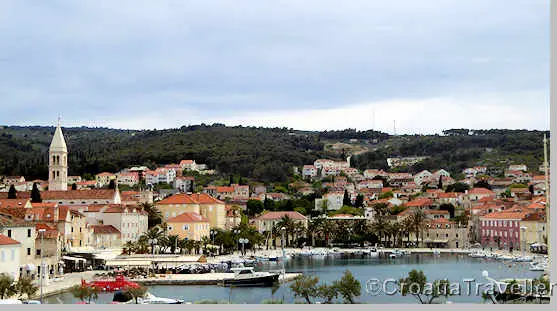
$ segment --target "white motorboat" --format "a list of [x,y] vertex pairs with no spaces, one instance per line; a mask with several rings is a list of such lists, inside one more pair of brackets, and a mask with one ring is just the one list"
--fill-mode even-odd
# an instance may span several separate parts
[[531,261],[529,270],[532,271],[544,271],[548,269],[548,266],[546,262],[532,262]]
[[533,258],[529,256],[521,256],[520,257],[516,257],[512,260],[514,261],[519,262],[532,262],[533,260]]
[[367,255],[371,257],[379,257],[379,253],[377,249],[374,247],[373,247],[369,249]]
[[242,267],[238,268],[234,268],[230,269],[234,272],[234,277],[230,279],[223,279],[223,285],[226,286],[271,286],[277,283],[279,278],[279,273],[261,272],[255,272],[252,267]]
[[183,304],[185,300],[169,298],[157,297],[149,293],[145,293],[147,294],[142,298],[138,298],[138,304]]
[[440,255],[440,251],[436,249],[434,250],[433,251],[433,255]]

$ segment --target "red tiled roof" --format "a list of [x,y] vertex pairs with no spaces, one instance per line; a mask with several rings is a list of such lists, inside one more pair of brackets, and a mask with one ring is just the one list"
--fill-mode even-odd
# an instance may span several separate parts
[[[21,191],[17,191],[16,196],[17,199],[30,199],[30,191],[25,192]],[[8,199],[8,192],[0,192],[0,200]],[[41,193],[42,195],[42,192]]]
[[169,204],[194,204],[199,203],[195,201],[193,197],[187,194],[175,194],[155,203],[158,205]]
[[434,202],[430,199],[424,198],[418,198],[416,199],[405,203],[405,206],[410,207],[420,207],[429,206]]
[[446,193],[438,193],[438,198],[448,198],[446,199],[453,198],[458,198],[458,197],[460,194],[456,192],[450,192]]
[[234,187],[228,186],[220,186],[216,188],[217,193],[227,193],[234,192]]
[[495,219],[521,219],[528,214],[524,212],[515,212],[503,211],[501,212],[496,212],[492,213],[482,216],[482,218]]
[[120,234],[120,232],[118,229],[111,225],[91,225],[94,234]]
[[37,207],[35,208],[45,207],[43,208],[50,207],[55,207],[59,204],[57,203],[51,203],[41,202],[39,203],[31,203],[32,207],[34,208]]
[[26,205],[29,200],[30,199],[0,199],[0,208],[17,207],[22,207]]
[[193,164],[194,161],[192,160],[181,160],[180,162],[180,166],[181,165]]
[[268,212],[258,217],[257,220],[278,220],[285,216],[287,216],[291,219],[298,220],[306,220],[307,218],[301,214],[297,212],[293,211],[278,211],[274,212]]
[[48,239],[57,239],[59,234],[58,230],[56,228],[43,223],[38,223],[40,224],[36,224],[35,228],[37,233],[37,238],[41,238],[41,232],[40,234],[39,230],[44,229],[45,230],[43,238]]
[[209,220],[205,217],[197,213],[193,212],[185,212],[175,217],[171,218],[167,220],[167,223],[181,223],[200,222],[209,222]]
[[79,190],[57,191],[45,191],[41,192],[41,198],[44,200],[64,200],[95,199],[112,199],[115,194],[115,190],[109,189],[88,189],[86,190]]
[[21,243],[17,241],[2,234],[0,234],[0,245],[16,245]]
[[427,214],[450,214],[449,211],[443,210],[425,210],[424,213]]
[[484,194],[493,195],[494,193],[494,192],[488,189],[484,188],[473,188],[467,192],[469,193],[467,194]]

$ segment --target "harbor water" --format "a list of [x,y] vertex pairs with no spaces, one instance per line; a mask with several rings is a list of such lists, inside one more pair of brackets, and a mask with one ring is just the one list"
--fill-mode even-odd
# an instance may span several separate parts
[[[519,279],[540,277],[544,272],[529,271],[529,263],[513,262],[479,258],[472,258],[464,254],[412,254],[396,258],[372,258],[364,256],[354,256],[346,258],[327,257],[323,258],[295,258],[284,261],[285,272],[296,272],[319,277],[320,281],[330,284],[334,281],[340,279],[345,271],[349,269],[362,285],[361,296],[357,298],[357,302],[364,303],[418,303],[413,296],[402,296],[398,293],[393,295],[385,294],[381,289],[378,293],[370,284],[370,279],[380,285],[387,284],[385,290],[391,291],[395,285],[386,280],[397,280],[407,276],[409,271],[413,269],[423,270],[428,280],[432,282],[437,279],[447,279],[452,283],[460,284],[460,295],[450,296],[448,300],[455,303],[484,303],[481,294],[477,295],[476,290],[477,284],[487,282],[481,273],[485,270],[489,271],[489,276],[495,279],[503,279],[514,278]],[[287,283],[281,284],[279,288],[249,287],[232,288],[226,287],[205,285],[195,286],[175,286],[165,285],[148,287],[148,291],[156,296],[181,299],[194,303],[204,300],[214,300],[224,303],[260,303],[265,300],[275,299],[282,300],[286,303],[293,303],[301,298],[295,298]],[[45,298],[45,303],[74,303],[78,301],[70,292]],[[256,264],[256,270],[260,271],[277,270],[282,268],[282,263],[270,262]],[[101,293],[95,303],[111,303],[113,293]]]

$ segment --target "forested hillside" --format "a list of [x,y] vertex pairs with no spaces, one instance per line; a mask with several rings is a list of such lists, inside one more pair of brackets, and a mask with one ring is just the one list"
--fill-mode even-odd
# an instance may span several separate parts
[[[474,130],[458,129],[444,131],[443,135],[408,135],[394,136],[374,131],[358,131],[351,129],[340,131],[311,132],[280,128],[228,127],[221,124],[206,125],[202,124],[166,130],[122,130],[103,128],[63,128],[69,152],[69,175],[92,175],[104,171],[114,172],[132,165],[146,165],[152,168],[160,164],[175,163],[182,159],[193,159],[200,163],[204,163],[226,176],[233,174],[263,181],[284,181],[291,175],[292,167],[312,163],[317,158],[334,156],[323,151],[323,140],[350,143],[350,139],[355,138],[372,151],[352,157],[352,166],[360,169],[373,168],[388,169],[386,158],[401,156],[430,156],[427,160],[407,168],[396,168],[401,171],[417,172],[423,169],[445,168],[454,174],[469,166],[484,165],[503,168],[510,163],[524,163],[534,170],[543,162],[543,131],[511,130]],[[0,175],[23,175],[29,178],[47,179],[47,161],[48,149],[55,127],[33,127],[5,126],[0,128]]]
[[370,167],[388,169],[386,159],[390,157],[419,156],[429,156],[429,158],[411,167],[396,168],[397,170],[415,173],[425,169],[429,170],[443,168],[454,174],[459,173],[465,168],[477,165],[484,165],[494,168],[500,168],[501,173],[508,164],[525,163],[531,170],[537,170],[543,161],[543,134],[546,133],[549,140],[549,131],[505,130],[473,130],[460,129],[443,131],[444,136],[436,135],[405,135],[393,137],[383,143],[376,146],[376,150],[353,157],[352,166],[362,169]]
[[[63,128],[69,153],[69,175],[95,174],[102,171],[114,172],[130,165],[146,165],[153,168],[158,164],[175,163],[182,159],[193,159],[225,174],[235,174],[252,177],[264,181],[283,181],[291,172],[291,167],[311,163],[320,156],[323,148],[316,135],[291,135],[289,129],[283,128],[227,127],[216,124],[183,127],[179,129],[134,131],[102,128]],[[10,127],[0,128],[0,174],[29,176],[31,178],[46,178],[48,148],[54,131],[53,127]]]

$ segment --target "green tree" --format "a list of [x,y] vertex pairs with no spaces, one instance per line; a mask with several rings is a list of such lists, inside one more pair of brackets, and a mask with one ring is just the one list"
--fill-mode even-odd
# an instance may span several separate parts
[[325,284],[321,284],[317,289],[317,296],[324,299],[324,303],[326,304],[330,304],[338,297],[339,293],[336,287],[331,285]]
[[167,240],[168,247],[169,247],[172,254],[174,254],[176,250],[178,243],[178,242],[180,239],[178,235],[168,235]]
[[399,280],[399,286],[402,296],[412,295],[418,299],[421,304],[430,304],[442,297],[447,297],[451,294],[449,288],[449,284],[448,280],[436,280],[431,284],[427,283],[427,278],[424,273],[420,270],[413,269],[413,270],[409,272],[408,276]]
[[383,199],[390,198],[394,197],[394,193],[391,191],[386,191],[388,192],[384,192],[380,194],[379,199]]
[[22,298],[26,297],[26,299],[28,299],[33,296],[38,292],[39,288],[38,286],[34,284],[33,280],[29,277],[20,277],[17,282],[15,286],[17,292],[19,297]]
[[445,192],[454,192],[465,193],[467,189],[468,191],[469,189],[469,185],[465,183],[461,182],[456,182],[456,183],[448,185],[446,188]]
[[355,201],[355,207],[360,208],[362,208],[364,204],[364,196],[362,194],[358,194]]
[[114,179],[111,179],[108,186],[108,189],[114,189],[116,188],[116,184]]
[[17,192],[14,185],[12,184],[9,189],[8,193],[8,197],[6,198],[11,199],[16,199],[17,197]]
[[346,189],[344,192],[343,203],[343,205],[348,206],[352,206],[352,204],[348,193]]
[[346,270],[343,276],[340,280],[333,282],[333,285],[336,289],[340,296],[342,296],[344,303],[354,304],[355,298],[361,296],[361,284],[359,280],[355,279],[351,272],[348,270]]
[[82,301],[88,300],[86,301],[89,303],[93,300],[99,299],[98,298],[98,294],[100,293],[100,289],[99,288],[86,286],[79,284],[78,284],[71,287],[70,291],[74,297],[79,299]]
[[439,206],[439,209],[442,210],[448,211],[450,215],[450,218],[454,218],[455,216],[455,209],[454,205],[453,205],[449,203],[444,203]]
[[264,208],[264,203],[260,201],[262,200],[249,199],[246,204],[246,211],[247,215],[252,217],[259,214],[263,212]]
[[319,278],[306,275],[301,275],[296,277],[290,285],[290,288],[296,297],[300,297],[304,298],[307,303],[310,304],[312,303],[311,299],[317,296],[318,292],[317,283],[319,282]]
[[162,224],[163,217],[160,211],[155,205],[150,203],[144,202],[145,203],[140,203],[139,205],[143,210],[147,212],[148,216],[148,228],[152,228],[158,225]]
[[34,203],[38,203],[42,202],[41,195],[37,185],[37,183],[33,183],[33,185],[31,193],[31,202]]
[[4,273],[0,273],[0,299],[1,299],[7,298],[12,296],[17,293],[16,289],[14,285],[14,281],[12,277]]
[[75,183],[73,183],[71,187],[71,190],[77,190],[77,184]]

